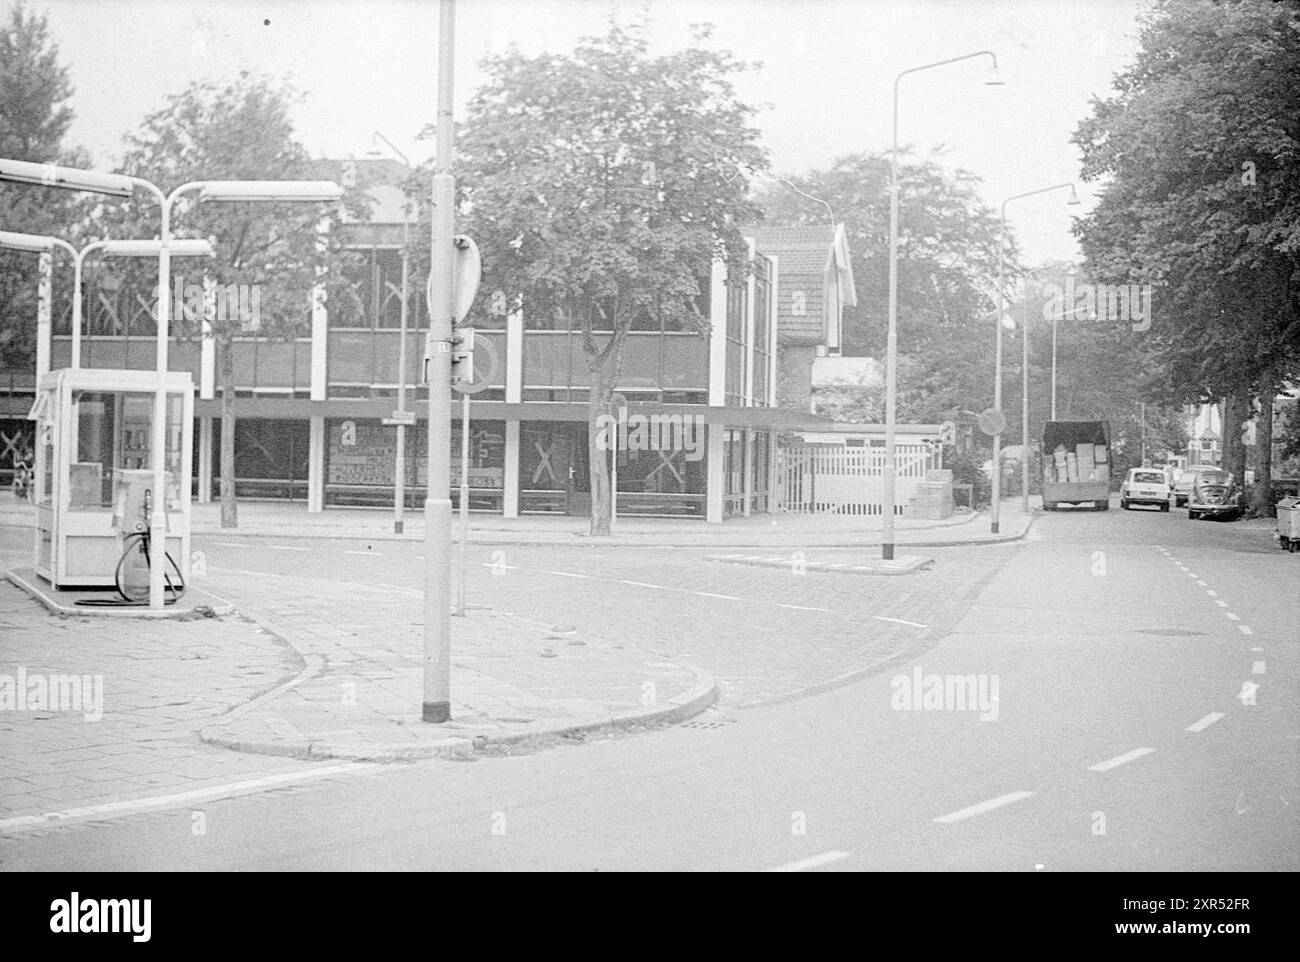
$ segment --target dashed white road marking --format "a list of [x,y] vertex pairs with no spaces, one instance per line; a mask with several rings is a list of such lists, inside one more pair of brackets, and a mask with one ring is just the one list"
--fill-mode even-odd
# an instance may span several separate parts
[[902,624],[919,628],[927,628],[928,625],[902,619],[883,616],[871,616],[876,620]]
[[1216,599],[1216,604],[1221,607],[1226,608],[1228,607],[1228,603],[1220,599]]
[[668,590],[662,586],[630,580],[624,580],[620,579],[617,583],[627,585],[654,589],[663,590]]
[[838,850],[833,850],[821,854],[768,869],[769,872],[797,872],[818,867],[847,858],[850,853]]
[[1240,620],[1239,616],[1234,613],[1230,611],[1225,611],[1224,613],[1227,618],[1233,621],[1238,621]]
[[1204,730],[1221,719],[1225,717],[1225,713],[1219,712],[1211,712],[1197,721],[1188,726],[1184,731],[1191,732],[1199,732]]
[[248,548],[252,546],[247,543],[219,541],[214,541],[213,544],[219,546],[239,548]]
[[933,819],[937,823],[950,824],[970,818],[1032,796],[1035,793],[1028,791],[1015,791]]
[[286,551],[303,552],[307,552],[311,550],[310,548],[293,546],[267,545],[268,550]]
[[195,802],[255,793],[284,785],[310,781],[342,774],[357,774],[377,769],[384,769],[384,765],[375,763],[330,764],[305,771],[288,772],[237,782],[166,795],[148,797],[68,809],[36,815],[21,816],[0,820],[0,832],[16,832],[60,823],[90,819],[99,820],[124,817],[148,811],[187,805]]
[[1203,580],[1202,580],[1197,579],[1197,584],[1202,587],[1207,587],[1207,583]]
[[694,592],[692,593],[701,596],[715,598],[723,600],[732,600],[737,601],[741,600],[739,597],[735,596],[706,592]]
[[348,550],[344,554],[374,557],[381,557],[384,555],[379,552],[370,551]]
[[1266,662],[1261,660],[1259,661],[1254,661],[1252,665],[1252,674],[1266,674]]
[[504,565],[506,564],[495,562],[479,562],[480,566],[486,567],[491,569],[500,570],[519,570],[519,566]]
[[583,579],[590,579],[594,576],[576,573],[549,570],[544,573],[560,576]]
[[1138,748],[1102,762],[1089,766],[1089,771],[1104,772],[1144,756],[1155,752],[1154,748]]
[[1211,589],[1207,589],[1206,594],[1211,597],[1217,597],[1217,592]]
[[780,607],[794,610],[811,611],[829,613],[831,609],[826,608],[803,606],[783,603],[778,605]]
[[1247,625],[1239,623],[1237,626],[1243,635],[1247,635],[1248,636],[1253,635],[1253,630]]
[[1252,647],[1250,650],[1253,652],[1261,653],[1265,650],[1261,647]]

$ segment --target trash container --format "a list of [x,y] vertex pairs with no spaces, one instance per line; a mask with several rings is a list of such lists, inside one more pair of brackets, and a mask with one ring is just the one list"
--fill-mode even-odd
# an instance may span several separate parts
[[1300,551],[1300,498],[1294,497],[1286,497],[1279,501],[1276,506],[1278,540],[1281,547],[1292,552]]

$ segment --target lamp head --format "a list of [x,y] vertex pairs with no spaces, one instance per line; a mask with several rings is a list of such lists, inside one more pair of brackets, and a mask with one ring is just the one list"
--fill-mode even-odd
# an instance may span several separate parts
[[48,236],[11,232],[0,231],[0,249],[41,253],[52,252],[54,245],[54,238]]
[[[157,240],[131,239],[133,240],[112,240],[103,242],[102,248],[107,256],[136,257],[158,258],[161,252],[161,241]],[[215,252],[212,245],[208,240],[198,239],[173,239],[167,247],[171,256],[214,256]]]
[[1078,205],[1081,203],[1076,191],[1075,185],[1071,184],[1070,189],[1069,196],[1067,200],[1067,205],[1073,206]]
[[123,197],[130,197],[134,191],[134,182],[128,176],[58,166],[5,159],[0,159],[0,180],[18,183],[85,191]]
[[989,68],[985,76],[983,83],[988,86],[1004,86],[1006,82],[1002,75],[996,61]]
[[328,202],[340,200],[344,192],[342,187],[331,181],[213,181],[204,183],[199,194],[199,201],[236,202]]

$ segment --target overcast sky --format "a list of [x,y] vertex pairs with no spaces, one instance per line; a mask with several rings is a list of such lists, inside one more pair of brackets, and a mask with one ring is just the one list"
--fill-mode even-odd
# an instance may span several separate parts
[[[1006,87],[985,87],[983,61],[975,60],[909,76],[902,84],[899,140],[926,151],[940,147],[944,164],[971,169],[985,181],[984,199],[996,209],[1006,197],[1078,178],[1078,150],[1068,141],[1093,96],[1109,96],[1111,77],[1134,57],[1140,0],[579,0],[459,0],[457,10],[456,116],[483,76],[476,66],[483,54],[517,44],[527,52],[568,50],[578,36],[602,32],[611,10],[629,19],[648,9],[660,50],[685,46],[690,24],[706,20],[717,27],[711,43],[764,67],[738,83],[741,95],[751,103],[769,105],[757,119],[777,172],[804,173],[849,152],[889,149],[893,77],[901,70],[987,48],[998,54]],[[414,135],[435,116],[438,2],[430,0],[29,0],[29,7],[45,13],[75,87],[70,141],[91,149],[98,165],[108,169],[121,156],[123,135],[194,79],[231,77],[246,68],[289,80],[308,97],[297,113],[298,135],[314,156],[363,156],[373,148],[372,131],[380,130],[417,162],[433,152]],[[1065,192],[1014,202],[1007,216],[1032,262],[1078,256],[1069,217],[1090,208],[1092,188],[1079,183],[1084,207],[1065,207]]]

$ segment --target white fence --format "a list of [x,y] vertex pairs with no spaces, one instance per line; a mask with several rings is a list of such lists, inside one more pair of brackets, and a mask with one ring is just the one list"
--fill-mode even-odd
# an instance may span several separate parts
[[[850,448],[814,446],[791,446],[780,449],[778,457],[778,477],[781,483],[782,509],[789,512],[814,514],[879,515],[883,513],[883,479],[885,452],[883,447]],[[933,467],[934,452],[930,445],[917,443],[897,443],[896,449],[895,516],[905,515],[919,483],[924,480],[926,470]]]

